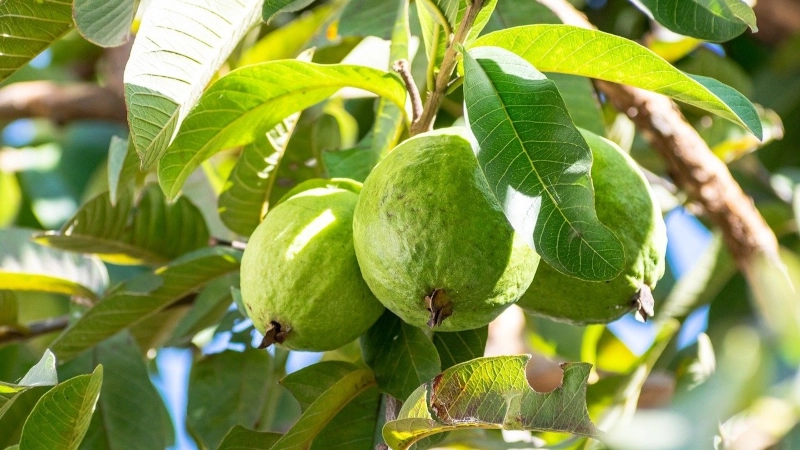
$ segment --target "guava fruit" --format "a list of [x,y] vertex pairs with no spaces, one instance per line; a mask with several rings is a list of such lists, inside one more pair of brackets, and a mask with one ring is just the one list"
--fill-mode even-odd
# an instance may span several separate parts
[[471,146],[462,129],[451,128],[418,135],[399,144],[373,170],[365,180],[354,215],[354,243],[362,275],[377,298],[392,312],[408,323],[419,327],[436,326],[442,331],[456,331],[476,328],[486,325],[523,294],[529,285],[537,268],[539,257],[512,229],[478,165]]
[[242,301],[249,316],[257,329],[265,335],[262,347],[276,343],[293,350],[322,351],[335,349],[354,340],[366,331],[383,314],[384,308],[371,292],[361,276],[353,245],[352,216],[359,195],[350,190],[324,187],[302,191],[287,199],[270,211],[252,234],[243,255],[241,266],[241,289]]
[[591,173],[595,194],[595,207],[599,220],[616,234],[622,243],[625,253],[625,265],[620,275],[610,281],[600,282],[585,281],[562,274],[545,263],[541,264],[531,285],[518,303],[526,312],[576,324],[605,323],[616,319],[630,311],[636,310],[642,320],[653,315],[653,299],[651,291],[665,271],[666,230],[660,210],[647,181],[633,159],[609,141],[591,133],[582,133],[594,153]]

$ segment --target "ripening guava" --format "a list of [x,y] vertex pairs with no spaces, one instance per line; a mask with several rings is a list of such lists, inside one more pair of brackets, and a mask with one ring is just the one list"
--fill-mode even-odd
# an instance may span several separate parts
[[362,275],[378,299],[390,310],[408,323],[419,327],[436,326],[444,332],[477,328],[486,325],[521,296],[530,283],[540,258],[513,230],[492,193],[463,130],[453,128],[421,134],[405,141],[390,152],[365,180],[354,215],[354,242]]
[[335,349],[354,340],[364,333],[383,314],[384,308],[371,292],[361,276],[353,245],[352,216],[359,195],[350,190],[322,187],[303,191],[287,199],[270,211],[250,237],[241,262],[241,295],[246,311],[257,329],[266,335],[261,347],[276,343],[293,350],[322,351]]
[[595,207],[599,220],[611,230],[622,242],[625,253],[625,265],[622,273],[614,279],[604,282],[583,281],[560,273],[545,263],[541,264],[531,285],[518,303],[526,312],[576,324],[603,323],[613,321],[631,310],[637,310],[645,319],[653,314],[653,299],[651,291],[665,271],[666,228],[659,208],[647,181],[633,159],[609,141],[590,133],[583,133],[593,152],[593,162],[591,173],[595,194]]

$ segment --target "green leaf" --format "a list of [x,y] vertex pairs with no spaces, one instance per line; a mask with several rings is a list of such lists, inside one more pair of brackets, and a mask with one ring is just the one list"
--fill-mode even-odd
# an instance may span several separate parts
[[488,338],[488,325],[481,328],[456,332],[436,332],[433,337],[433,341],[442,363],[442,370],[445,370],[455,365],[483,356]]
[[485,33],[496,31],[519,26],[535,24],[558,24],[562,23],[558,16],[554,13],[545,5],[535,1],[521,0],[503,0],[498,2],[492,14],[483,31]]
[[238,269],[241,253],[232,249],[216,247],[197,250],[185,255],[154,271],[132,279],[117,287],[95,306],[90,309],[66,330],[51,344],[51,348],[62,362],[72,358],[82,351],[100,342],[122,330],[139,323],[193,292],[212,280]]
[[387,310],[361,339],[361,348],[364,361],[374,372],[380,390],[398,399],[405,399],[421,384],[428,382],[442,370],[436,348],[431,340],[421,329],[407,324]]
[[78,448],[89,425],[95,405],[98,399],[103,378],[103,366],[98,366],[91,375],[79,376],[62,383],[43,395],[37,403],[24,425],[20,442],[20,448],[34,450],[38,449],[47,450],[73,450]]
[[477,155],[480,166],[512,226],[541,256],[550,266],[563,273],[584,279],[600,281],[614,278],[622,269],[625,260],[622,245],[615,235],[598,220],[594,208],[594,195],[590,175],[592,157],[590,149],[572,122],[555,84],[518,56],[500,48],[482,47],[464,54],[465,79],[464,89],[468,120],[480,147]]
[[81,35],[94,44],[104,47],[112,47],[120,45],[126,42],[130,35],[130,30],[138,2],[134,0],[73,0],[73,15],[76,26]]
[[206,356],[193,366],[189,381],[189,394],[186,423],[189,430],[207,448],[216,448],[225,437],[226,433],[234,426],[239,425],[252,429],[257,428],[269,396],[277,394],[277,378],[273,377],[272,359],[266,351],[248,348],[243,352],[227,350],[223,352]]
[[267,133],[257,136],[254,141],[244,147],[219,196],[218,202],[220,218],[230,230],[244,236],[249,236],[263,219],[277,179],[277,173],[291,136],[297,121],[297,115],[292,115]]
[[0,326],[13,326],[18,324],[18,304],[16,296],[13,292],[10,291],[0,290]]
[[[372,371],[367,369],[357,369],[347,374],[324,392],[306,409],[294,426],[287,431],[284,435],[271,449],[275,450],[301,448],[309,448],[317,436],[347,405],[361,394],[375,386],[376,382]],[[372,440],[371,433],[369,439],[370,444]]]
[[349,65],[320,65],[307,62],[286,60],[269,62],[244,67],[227,74],[206,90],[195,108],[184,121],[180,131],[159,165],[159,179],[162,187],[170,199],[176,197],[188,176],[205,160],[220,150],[245,145],[254,141],[257,136],[274,127],[288,116],[326,99],[343,87],[357,87],[385,97],[401,107],[405,105],[406,91],[402,82],[396,75],[365,67]]
[[4,171],[0,171],[0,198],[3,198],[3,202],[0,205],[0,228],[4,228],[12,225],[19,214],[23,201],[21,189],[16,174]]
[[160,159],[185,116],[195,104],[208,83],[242,37],[257,21],[262,0],[181,0],[165,2],[154,2],[146,9],[124,74],[125,94],[132,140],[141,159],[143,168],[147,169]]
[[591,366],[584,363],[567,363],[562,365],[564,372],[562,385],[549,393],[538,393],[531,389],[525,377],[525,367],[530,357],[529,355],[482,358],[454,366],[436,377],[432,382],[417,389],[405,403],[397,419],[386,424],[382,432],[386,442],[393,449],[404,450],[423,438],[447,431],[472,428],[545,431],[558,431],[590,436],[598,432],[589,419],[585,401],[587,381]]
[[262,10],[262,20],[267,23],[277,14],[285,12],[295,12],[311,4],[315,0],[264,0]]
[[56,359],[54,354],[47,348],[39,362],[30,369],[18,384],[21,386],[33,387],[31,386],[53,386],[58,383],[58,379],[56,369]]
[[[405,112],[385,98],[380,98],[377,102],[374,122],[371,130],[358,144],[355,148],[338,151],[328,151],[323,153],[322,158],[329,176],[334,177],[349,178],[360,181],[364,181],[369,173],[377,164],[398,142],[403,131]],[[397,5],[390,47],[390,62],[409,58],[408,41],[410,35],[409,18],[409,5],[408,0],[400,0]]]
[[98,450],[139,450],[168,448],[171,435],[169,415],[158,392],[151,382],[144,362],[136,345],[127,333],[120,333],[113,338],[94,347],[90,352],[62,367],[62,377],[66,372],[83,373],[100,364],[103,366],[104,378],[96,410],[80,448]]
[[594,89],[591,82],[588,78],[558,73],[549,73],[545,75],[555,83],[573,121],[576,126],[590,131],[600,136],[605,136],[606,132],[602,114]]
[[683,35],[714,42],[722,42],[730,40],[743,33],[749,25],[753,32],[757,32],[756,17],[751,7],[744,0],[638,0],[632,2],[651,14],[654,19],[673,32]]
[[260,432],[250,430],[238,425],[232,428],[225,437],[217,450],[261,450],[270,448],[280,439],[281,435],[276,433]]
[[103,260],[116,264],[132,265],[145,264],[163,264],[183,254],[208,245],[209,232],[200,210],[185,197],[171,203],[167,202],[157,184],[151,184],[145,188],[135,206],[132,191],[123,193],[116,206],[112,206],[110,194],[106,192],[85,203],[75,215],[57,232],[48,232],[37,236],[35,241],[43,245],[76,252],[97,254]]
[[239,67],[275,60],[296,58],[311,42],[338,9],[338,5],[326,4],[301,15],[294,20],[265,36],[250,48],[246,50],[238,63]]
[[[377,387],[373,386],[356,397],[341,410],[319,433],[314,439],[311,448],[320,450],[336,448],[362,448],[361,441],[364,448],[371,446],[375,432],[375,427],[378,420],[380,397]],[[352,364],[340,361],[325,361],[307,367],[289,375],[282,380],[281,384],[288,389],[300,404],[302,409],[306,410],[329,389],[347,375],[358,368]]]
[[395,22],[397,14],[397,1],[381,1],[377,2],[372,0],[351,0],[345,7],[339,20],[338,31],[342,37],[353,36],[375,36],[387,40],[391,38],[393,26]]
[[199,332],[218,323],[233,302],[231,287],[239,285],[238,273],[234,272],[209,283],[194,302],[191,309],[174,328],[168,341],[170,346],[177,346],[184,345],[194,337]]
[[334,360],[330,361],[325,361],[314,364],[292,373],[280,380],[280,384],[288,390],[299,403],[302,411],[306,411],[310,405],[314,403],[325,391],[331,387],[348,374],[358,369],[356,365],[347,362]]
[[[18,443],[26,420],[36,404],[41,397],[53,387],[50,386],[36,386],[38,387],[23,388],[13,393],[0,393],[0,430],[4,430],[0,435],[0,447],[4,447],[10,445]],[[0,383],[0,389],[8,386]]]
[[132,142],[128,139],[122,139],[114,135],[109,146],[108,167],[108,180],[110,200],[112,205],[116,206],[119,195],[130,183],[139,173],[139,160]]
[[607,33],[565,25],[531,25],[491,33],[476,40],[473,46],[497,46],[517,54],[541,71],[572,74],[624,84],[656,92],[723,117],[747,128],[758,138],[762,137],[761,123],[754,107],[742,94],[720,83],[710,83],[707,78],[692,77],[681,72],[653,52],[630,40]]
[[108,283],[108,276],[105,266],[95,257],[74,254],[42,246],[30,241],[36,231],[22,228],[0,229],[0,248],[4,249],[0,256],[0,289],[15,290],[30,290],[80,296],[93,300],[104,291]]
[[0,81],[5,79],[32,59],[51,44],[67,33],[72,28],[72,9],[71,2],[63,0],[41,0],[33,3],[29,0],[4,0],[0,5],[0,28],[3,34],[3,49],[0,53]]

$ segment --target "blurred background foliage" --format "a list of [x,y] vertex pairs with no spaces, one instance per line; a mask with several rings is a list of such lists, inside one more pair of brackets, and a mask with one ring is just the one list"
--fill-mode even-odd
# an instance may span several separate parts
[[[689,73],[713,77],[739,90],[758,104],[767,137],[762,144],[736,125],[685,106],[684,113],[750,196],[779,239],[787,273],[755,268],[761,282],[748,285],[701,211],[670,182],[663,163],[630,121],[600,98],[605,134],[635,157],[656,189],[669,230],[668,272],[656,289],[656,319],[644,325],[627,316],[612,324],[579,327],[523,315],[513,308],[492,326],[486,354],[536,353],[527,373],[533,387],[544,392],[560,384],[559,361],[586,361],[595,364],[587,399],[593,421],[609,432],[608,443],[612,448],[708,448],[713,441],[719,449],[800,448],[800,332],[791,318],[799,315],[800,283],[800,26],[783,26],[774,15],[759,15],[759,27],[768,33],[747,33],[720,45],[677,36],[659,27],[625,0],[573,1],[600,29],[641,42]],[[138,375],[150,377],[169,409],[177,434],[165,416],[153,419],[160,444],[186,448],[215,448],[231,425],[278,431],[287,429],[300,413],[300,407],[283,386],[267,383],[319,360],[359,361],[357,343],[324,355],[253,351],[254,331],[236,307],[228,287],[238,281],[226,279],[205,287],[194,303],[169,308],[108,343],[91,356],[121,373],[140,363],[119,359],[133,348],[147,361]],[[0,117],[0,228],[58,229],[87,201],[108,189],[108,150],[113,136],[127,137],[127,124],[118,120],[72,120],[61,122],[43,118],[4,119]],[[387,68],[388,46],[374,38],[362,38],[356,22],[333,21],[342,11],[342,1],[317,2],[300,12],[281,15],[247,35],[220,73],[251,63],[297,56],[304,48],[317,47],[312,60],[329,63],[343,61]],[[303,179],[329,175],[341,156],[336,152],[356,148],[373,126],[375,99],[345,94],[306,110],[299,118],[271,198],[277,198]],[[109,87],[114,81],[108,67],[109,54],[72,32],[0,85],[0,90],[15,83],[42,79],[61,84],[87,82]],[[238,239],[220,220],[216,203],[241,148],[216,155],[191,177],[183,192],[202,212],[212,237],[223,242]],[[84,309],[66,295],[19,291],[0,295],[0,329],[11,330]],[[493,448],[546,445],[562,448],[585,448],[594,444],[554,433],[452,432],[441,445]],[[56,335],[57,329],[30,339],[6,339],[0,342],[0,381],[19,381]],[[496,16],[486,29],[555,20],[547,11],[523,0],[500,0]],[[461,94],[458,89],[447,98],[436,126],[461,123]],[[104,262],[109,287],[147,271],[145,266],[122,266]],[[421,86],[426,82],[424,51],[416,51],[414,74]],[[84,372],[79,358],[62,369],[64,374]],[[529,14],[502,14],[516,8],[530,8]],[[0,263],[12,249],[0,248]],[[419,34],[417,21],[412,20],[412,32]],[[419,39],[412,39],[412,51],[419,47]],[[760,0],[765,6],[779,0]]]

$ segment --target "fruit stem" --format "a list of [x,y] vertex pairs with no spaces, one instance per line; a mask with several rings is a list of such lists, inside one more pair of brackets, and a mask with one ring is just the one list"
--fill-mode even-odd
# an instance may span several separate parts
[[419,91],[411,73],[409,60],[405,59],[399,59],[393,63],[392,69],[400,75],[405,85],[410,96],[412,109],[412,128],[417,121],[419,121],[423,111],[423,106]]
[[431,130],[437,112],[446,94],[451,76],[457,62],[457,46],[461,46],[466,39],[484,3],[484,0],[472,0],[467,6],[465,14],[456,31],[455,35],[451,35],[451,39],[446,49],[438,75],[435,81],[434,89],[429,94],[426,100],[422,115],[418,121],[412,123],[410,131],[411,136]]

